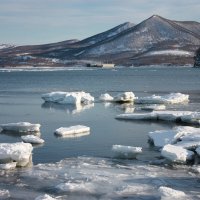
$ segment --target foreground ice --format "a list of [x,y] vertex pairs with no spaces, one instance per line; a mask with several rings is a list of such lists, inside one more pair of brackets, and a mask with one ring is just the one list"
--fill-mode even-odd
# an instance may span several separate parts
[[137,155],[141,153],[142,153],[142,148],[140,147],[125,146],[121,145],[113,145],[112,148],[113,153],[114,151],[114,156],[117,158],[121,158],[132,159],[136,158]]
[[4,190],[0,189],[0,199],[6,199],[10,197],[10,195],[9,190],[2,189]]
[[136,98],[134,93],[132,92],[123,92],[125,93],[121,93],[114,97],[113,101],[116,102],[133,102]]
[[13,162],[16,162],[16,166],[20,166],[22,167],[28,165],[32,157],[32,152],[33,148],[31,144],[27,143],[20,142],[22,143],[0,143],[0,162],[3,164],[7,164],[7,163],[11,165],[12,166],[13,166],[12,163]]
[[125,114],[121,114],[116,117],[117,119],[132,120],[158,120],[175,122],[191,124],[195,124],[199,125],[200,123],[200,112],[181,111],[154,111],[152,112],[143,113]]
[[42,95],[42,99],[47,102],[52,102],[62,104],[70,104],[75,105],[83,103],[84,104],[89,104],[93,102],[94,102],[94,97],[90,95],[90,94],[83,91],[81,92],[64,92],[56,91],[58,92],[53,92],[45,94]]
[[169,160],[173,162],[182,163],[186,163],[187,160],[191,160],[194,155],[195,154],[191,151],[187,150],[182,147],[178,147],[174,145],[168,144],[164,146],[161,152],[161,155]]
[[174,104],[188,102],[189,100],[189,95],[184,94],[180,93],[172,93],[170,94],[161,96],[157,95],[154,95],[146,97],[140,97],[134,101],[136,102],[134,103],[145,104]]
[[38,124],[32,124],[28,122],[17,122],[19,123],[15,123],[1,124],[0,126],[4,131],[8,131],[23,132],[39,132],[40,130],[40,126],[42,125]]
[[59,136],[68,136],[77,134],[86,133],[90,132],[90,127],[85,126],[81,125],[77,125],[75,126],[65,127],[61,127],[55,130],[55,134]]
[[161,200],[173,200],[171,199],[176,200],[187,200],[188,198],[184,192],[172,189],[172,188],[161,186],[159,189],[159,191],[161,196]]
[[26,136],[21,136],[21,137],[23,141],[23,142],[35,144],[40,144],[44,143],[44,140],[36,136],[32,135],[28,135]]
[[35,200],[56,200],[56,199],[46,194],[45,195],[41,195],[35,198]]
[[149,132],[148,137],[149,135],[150,141],[152,141],[155,147],[162,147],[167,144],[168,144],[180,143],[180,140],[185,142],[192,141],[197,142],[195,141],[200,141],[200,129],[198,128],[191,127],[185,126],[181,127],[180,125],[180,127],[176,127],[172,129],[168,130],[158,130],[153,132]]
[[107,93],[103,94],[101,94],[99,98],[101,101],[113,101],[114,98],[109,94]]
[[143,200],[152,199],[159,200],[160,198],[159,190],[160,186],[167,186],[171,188],[185,192],[189,200],[196,200],[200,194],[199,187],[199,178],[193,173],[189,172],[189,167],[186,166],[181,168],[176,169],[166,168],[162,166],[149,165],[149,164],[133,160],[124,160],[100,158],[88,157],[77,157],[73,158],[68,158],[57,163],[41,164],[25,170],[21,173],[18,172],[6,175],[1,173],[0,180],[0,187],[8,189],[12,198],[24,200],[28,198],[33,199],[43,194],[48,194],[57,199],[78,200],[109,200],[120,199]]

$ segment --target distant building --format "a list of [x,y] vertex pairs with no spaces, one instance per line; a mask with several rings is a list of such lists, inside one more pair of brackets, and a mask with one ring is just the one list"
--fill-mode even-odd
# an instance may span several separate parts
[[198,50],[197,48],[196,55],[194,58],[194,67],[200,67],[200,47]]
[[90,67],[94,67],[107,68],[114,68],[115,66],[115,64],[109,63],[92,63],[94,64],[89,63],[85,66]]

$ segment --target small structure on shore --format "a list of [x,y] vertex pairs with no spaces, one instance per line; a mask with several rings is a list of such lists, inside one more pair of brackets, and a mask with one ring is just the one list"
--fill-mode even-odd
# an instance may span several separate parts
[[87,65],[85,66],[89,67],[93,67],[106,68],[114,68],[115,66],[115,64],[111,63],[87,63]]
[[196,52],[196,56],[194,58],[194,67],[200,67],[200,47],[199,47]]

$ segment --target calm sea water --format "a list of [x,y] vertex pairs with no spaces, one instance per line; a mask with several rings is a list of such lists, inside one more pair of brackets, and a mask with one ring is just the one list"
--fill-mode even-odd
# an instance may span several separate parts
[[[98,101],[98,97],[103,93],[109,93],[112,95],[127,91],[133,91],[136,96],[146,96],[154,94],[164,95],[173,92],[178,92],[185,93],[190,95],[190,103],[186,105],[169,105],[166,109],[179,110],[200,111],[200,70],[187,67],[184,68],[142,67],[140,68],[93,69],[73,68],[69,70],[49,71],[20,71],[0,72],[0,124],[5,123],[24,121],[41,124],[41,138],[45,139],[45,144],[41,146],[35,146],[33,152],[33,164],[44,163],[54,163],[66,158],[71,159],[69,165],[71,168],[74,164],[74,158],[85,156],[91,158],[95,158],[112,159],[112,145],[117,144],[135,146],[141,146],[143,149],[143,154],[138,157],[138,161],[134,161],[136,167],[138,162],[144,163],[157,157],[161,154],[156,151],[148,144],[148,132],[163,129],[171,129],[176,124],[166,123],[142,122],[128,122],[116,120],[114,116],[126,112],[140,112],[140,105],[113,104],[103,103]],[[76,108],[72,106],[45,103],[41,98],[41,94],[54,91],[85,91],[91,93],[96,99],[95,103],[81,108]],[[54,135],[55,129],[79,124],[85,125],[91,127],[90,135],[73,138],[59,138]],[[20,135],[11,133],[0,133],[0,142],[14,142],[21,141]],[[184,187],[193,182],[188,177]],[[75,165],[80,165],[84,162],[78,158]],[[26,199],[26,191],[21,197],[19,194],[19,199]],[[155,199],[158,197],[150,195],[147,199]],[[175,182],[176,187],[181,183],[181,179]],[[31,179],[26,177],[26,181],[30,183],[34,181]],[[91,161],[84,161],[89,165]],[[40,191],[47,192],[46,188]],[[106,160],[103,166],[107,164]],[[100,164],[100,170],[103,170]],[[92,161],[93,163],[100,161]]]

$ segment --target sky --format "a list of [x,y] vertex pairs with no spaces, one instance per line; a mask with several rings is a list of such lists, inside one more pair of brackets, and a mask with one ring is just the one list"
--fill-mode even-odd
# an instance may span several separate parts
[[125,22],[131,22],[137,24],[155,14],[156,14],[168,19],[184,21],[196,21],[200,22],[200,0],[0,0],[0,43],[6,43],[19,45],[32,44],[42,44],[56,42],[71,39],[83,39],[93,35],[107,30]]

